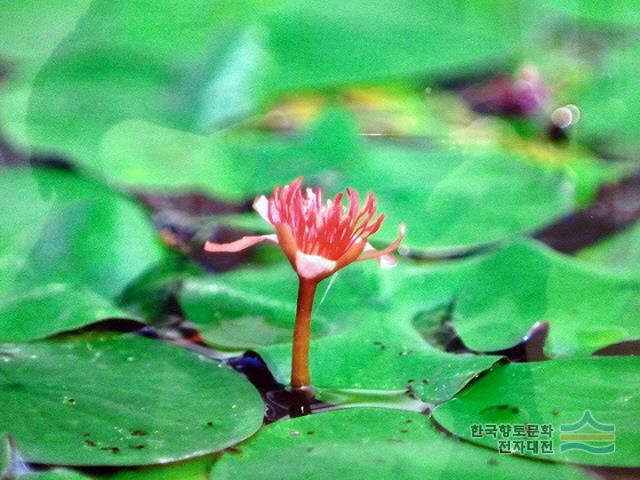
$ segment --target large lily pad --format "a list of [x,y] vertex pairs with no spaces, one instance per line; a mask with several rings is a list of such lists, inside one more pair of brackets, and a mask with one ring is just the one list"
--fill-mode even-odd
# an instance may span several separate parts
[[579,258],[593,264],[618,271],[634,274],[640,273],[640,223],[627,229],[579,251],[577,255]]
[[598,68],[599,75],[574,94],[575,101],[580,107],[582,113],[580,122],[577,127],[578,136],[583,141],[596,146],[607,154],[627,156],[633,160],[637,160],[638,140],[640,136],[640,127],[636,121],[640,114],[640,100],[637,95],[634,80],[640,73],[640,60],[635,43],[632,42],[630,47],[613,49],[606,57]]
[[[432,311],[451,302],[460,283],[475,261],[468,261],[442,266],[414,266],[403,264],[392,270],[380,270],[375,263],[351,265],[336,276],[334,281],[322,285],[317,296],[313,325],[315,329],[311,347],[311,372],[314,385],[321,388],[352,388],[395,391],[409,388],[424,401],[436,402],[448,399],[478,373],[491,366],[499,358],[494,356],[456,355],[444,352],[428,342],[413,323],[420,314]],[[188,319],[197,324],[204,338],[219,348],[243,349],[252,348],[261,354],[278,380],[288,384],[297,281],[288,264],[268,268],[243,270],[218,276],[209,276],[188,280],[183,287],[180,300]]]
[[512,479],[514,470],[527,479],[582,479],[587,477],[575,468],[525,460],[514,457],[502,456],[488,450],[455,440],[436,430],[428,417],[420,414],[379,409],[354,409],[324,413],[278,422],[267,427],[250,440],[239,446],[239,454],[225,454],[214,466],[211,477],[217,480],[262,478],[267,479],[296,478],[318,479],[337,478],[348,480],[365,478],[386,479],[463,478],[486,479]]
[[0,227],[0,317],[0,338],[7,340],[28,340],[79,327],[107,317],[123,317],[127,314],[117,306],[116,300],[128,284],[162,257],[162,250],[148,219],[139,207],[102,186],[69,173],[19,167],[0,171],[0,187],[3,193],[0,202],[5,218]]
[[[553,453],[537,453],[527,448],[519,454],[551,460],[596,465],[621,466],[640,466],[640,452],[637,447],[640,441],[640,398],[637,387],[640,381],[640,357],[595,357],[576,360],[563,359],[537,363],[513,364],[497,367],[452,400],[436,408],[434,416],[446,429],[466,439],[493,448],[499,448],[498,439],[489,434],[482,437],[472,436],[472,425],[502,424],[519,425],[552,425]],[[587,436],[581,440],[571,439],[566,434]],[[547,440],[540,427],[538,431],[540,440]],[[588,423],[575,429],[584,419]],[[584,448],[567,448],[572,445]],[[614,449],[606,448],[614,443]],[[598,434],[607,437],[598,439]]]
[[548,321],[550,325],[549,337],[545,346],[546,353],[551,356],[585,355],[612,343],[640,337],[639,311],[640,307],[640,278],[620,275],[604,271],[557,253],[537,243],[519,243],[498,251],[480,264],[460,291],[454,316],[454,327],[466,345],[472,349],[482,351],[494,351],[508,348],[518,343],[536,322]]
[[15,439],[22,456],[30,462],[70,465],[133,465],[163,463],[217,451],[234,444],[255,432],[261,426],[264,408],[262,401],[256,390],[240,375],[223,365],[199,355],[159,341],[136,336],[77,337],[24,344],[2,344],[1,350],[0,429],[7,430]]
[[[361,157],[355,122],[349,114],[339,109],[331,109],[300,135],[288,140],[280,136],[252,133],[221,134],[202,136],[162,127],[148,122],[130,121],[114,126],[102,139],[99,168],[105,176],[129,187],[158,190],[198,190],[217,197],[236,201],[249,199],[257,193],[271,189],[275,184],[289,181],[298,176],[317,176],[325,172],[341,178],[345,169],[351,169],[360,163]],[[132,142],[132,135],[138,140]]]
[[[478,245],[496,242],[523,232],[530,232],[562,216],[575,206],[574,187],[561,173],[530,164],[523,158],[506,151],[478,149],[457,149],[418,154],[414,152],[392,148],[371,149],[366,159],[367,165],[352,173],[353,184],[364,190],[370,189],[377,192],[382,211],[387,211],[390,219],[398,218],[407,224],[408,231],[406,245],[417,249],[436,250],[467,249]],[[395,233],[395,225],[388,221],[382,227],[380,235],[390,239]],[[518,198],[517,208],[513,203],[513,198]]]

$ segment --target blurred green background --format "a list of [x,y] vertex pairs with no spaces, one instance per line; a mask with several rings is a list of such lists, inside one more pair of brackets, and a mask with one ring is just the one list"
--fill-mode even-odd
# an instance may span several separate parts
[[[49,338],[109,319],[129,319],[174,333],[186,324],[222,358],[256,350],[277,382],[287,384],[296,282],[276,251],[265,247],[244,255],[205,255],[204,240],[229,241],[245,233],[270,231],[250,209],[252,198],[298,177],[333,194],[347,187],[375,192],[387,220],[373,240],[384,245],[395,238],[400,221],[409,227],[398,269],[380,273],[374,265],[352,266],[324,291],[314,322],[313,374],[319,388],[410,393],[412,401],[440,404],[436,419],[461,438],[470,435],[450,411],[481,421],[574,422],[585,409],[620,427],[617,456],[555,455],[553,461],[622,467],[638,467],[637,358],[590,358],[595,351],[640,338],[640,124],[640,49],[640,4],[635,0],[600,1],[558,0],[343,1],[189,0],[78,0],[0,1],[0,341],[12,342],[24,365],[8,374],[0,398],[13,406],[0,413],[0,431],[13,432],[28,461],[59,465],[137,465],[173,461],[226,448],[257,431],[262,413],[260,400],[243,377],[218,379],[229,388],[211,406],[227,423],[214,440],[175,428],[183,420],[167,400],[191,388],[196,397],[207,397],[192,358],[161,362],[156,380],[127,371],[128,357],[141,352],[151,370],[164,347],[107,337],[103,344],[83,335]],[[410,437],[410,455],[388,447],[387,430],[396,427],[401,415],[365,411],[348,415],[355,429],[340,437],[333,422],[346,412],[333,412],[313,471],[350,478],[340,466],[358,457],[362,437],[373,431],[374,451],[391,464],[399,458],[402,473],[431,471],[452,478],[511,478],[515,470],[530,478],[583,478],[580,470],[516,459],[505,460],[493,473],[476,465],[497,465],[485,450],[453,442],[424,425]],[[144,417],[152,431],[156,414],[161,438],[144,449],[115,438],[87,461],[87,438],[65,450],[48,432],[53,424],[74,438],[86,433],[46,377],[64,367],[72,373],[54,378],[68,389],[83,392],[87,348],[106,349],[103,367],[87,388],[96,401],[87,412],[110,411],[106,424],[91,424],[99,431],[141,415],[137,407],[152,404],[158,409]],[[243,467],[241,456],[223,455],[218,478],[243,478],[255,470],[279,479],[271,448],[289,443],[287,423],[277,423],[247,448],[255,462]],[[518,345],[546,320],[550,331],[535,360],[552,359],[542,364],[495,365],[503,354],[514,361]],[[154,478],[205,478],[211,457],[172,467],[111,474]],[[110,397],[122,384],[104,372],[115,371],[143,393],[121,417],[113,413]],[[437,451],[469,462],[423,460],[418,453],[428,442]],[[517,402],[519,411],[485,413],[484,403]],[[44,380],[24,394],[38,404],[29,411],[17,385],[29,384],[31,376]],[[569,377],[583,386],[580,395],[560,395]],[[241,395],[247,418],[229,413],[236,395]],[[292,479],[306,470],[302,459],[286,472]],[[300,419],[299,428],[321,428],[322,420]],[[328,461],[344,450],[352,453],[343,463]],[[398,472],[391,466],[374,474],[386,479]],[[418,422],[419,415],[403,413],[402,422]],[[156,381],[176,374],[184,384]],[[51,356],[50,363],[29,362],[37,355]],[[189,420],[204,422],[195,406]],[[358,468],[373,468],[365,454]],[[37,415],[55,405],[50,417]]]

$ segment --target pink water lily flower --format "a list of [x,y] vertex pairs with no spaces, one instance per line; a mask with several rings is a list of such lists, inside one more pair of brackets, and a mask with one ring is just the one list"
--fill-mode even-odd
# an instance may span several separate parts
[[271,197],[258,196],[252,207],[275,228],[275,234],[255,236],[246,236],[234,242],[223,244],[208,242],[204,245],[207,252],[236,252],[250,247],[260,242],[266,241],[278,244],[299,276],[305,279],[319,281],[329,276],[352,262],[371,259],[376,259],[383,268],[395,266],[396,261],[391,252],[398,247],[405,234],[405,226],[400,223],[398,239],[382,250],[375,250],[368,241],[369,237],[379,229],[384,219],[384,213],[376,217],[376,198],[369,192],[362,206],[356,190],[347,189],[347,206],[341,205],[345,195],[341,193],[323,203],[322,189],[302,188],[302,178],[298,178],[289,184],[275,189]]
[[248,236],[227,244],[207,242],[204,248],[210,252],[237,252],[263,241],[268,241],[279,245],[298,275],[299,285],[292,351],[291,386],[295,391],[312,392],[309,365],[311,318],[316,289],[319,282],[352,262],[376,258],[382,267],[393,267],[396,262],[391,252],[397,248],[404,236],[405,227],[400,223],[398,239],[382,250],[376,250],[367,241],[380,227],[385,215],[376,216],[376,200],[372,194],[368,194],[362,206],[357,192],[347,189],[347,205],[343,205],[344,194],[340,193],[324,203],[321,189],[302,189],[302,179],[298,178],[286,186],[276,188],[271,197],[259,196],[254,203],[254,209],[275,228],[275,234],[256,236]]

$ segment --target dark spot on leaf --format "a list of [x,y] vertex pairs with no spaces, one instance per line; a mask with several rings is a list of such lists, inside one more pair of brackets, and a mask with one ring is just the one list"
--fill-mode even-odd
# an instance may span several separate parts
[[418,399],[418,397],[415,392],[415,390],[412,385],[408,385],[406,389],[406,393],[408,397],[414,399]]
[[399,431],[404,434],[405,434],[409,432],[409,430],[407,429],[403,429]]
[[132,430],[131,433],[131,435],[136,436],[143,436],[147,435],[147,432],[143,430]]
[[65,397],[63,401],[64,401],[64,403],[72,405],[76,404],[76,402],[75,398],[67,397]]
[[314,448],[312,447],[308,447],[307,450],[307,452],[311,453],[312,451],[313,453]]
[[102,447],[101,450],[105,451],[109,451],[113,454],[118,454],[120,451],[121,450],[117,447]]
[[24,391],[26,390],[26,385],[22,383],[18,382],[9,382],[7,383],[2,385],[5,390]]
[[408,419],[403,423],[409,424],[413,422],[413,421],[412,419]]
[[429,383],[428,379],[422,379],[421,383],[424,385],[427,385]]
[[145,445],[141,444],[137,444],[139,445],[130,445],[130,448],[138,450],[145,448]]
[[316,433],[313,431],[309,431],[308,430],[307,435],[313,435]]
[[206,425],[209,427],[213,427],[213,421],[207,421]]
[[498,460],[494,458],[490,458],[487,462],[488,465],[495,466],[499,464]]
[[91,447],[95,447],[97,443],[89,439],[85,439],[84,442],[87,445]]
[[520,413],[520,409],[517,407],[513,407],[511,410],[513,414],[518,414]]
[[242,452],[239,448],[235,447],[227,447],[229,448],[225,449],[225,452],[235,455],[240,455]]
[[480,411],[481,414],[486,412],[494,410],[498,410],[502,411],[507,410],[510,406],[506,404],[502,404],[498,405],[495,405],[487,407]]
[[86,432],[84,433],[83,434],[84,437],[89,437],[90,435],[90,433]]
[[384,350],[386,348],[385,344],[379,341],[374,341],[373,344],[377,346],[382,350]]
[[404,443],[404,441],[400,439],[391,438],[387,440],[387,442],[393,444],[397,444]]
[[552,408],[551,414],[555,416],[559,415],[560,411],[556,408],[554,408],[553,410]]
[[407,381],[408,383],[412,383],[416,380],[412,379],[408,379]]

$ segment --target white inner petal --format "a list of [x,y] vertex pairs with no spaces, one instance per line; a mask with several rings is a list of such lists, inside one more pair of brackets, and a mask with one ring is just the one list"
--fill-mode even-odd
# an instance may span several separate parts
[[298,250],[296,253],[296,269],[299,274],[300,275],[305,278],[312,279],[325,275],[334,270],[336,266],[336,262],[317,255],[306,254]]
[[255,199],[253,206],[254,210],[266,221],[271,224],[268,213],[269,207],[269,203],[267,198],[263,194]]

